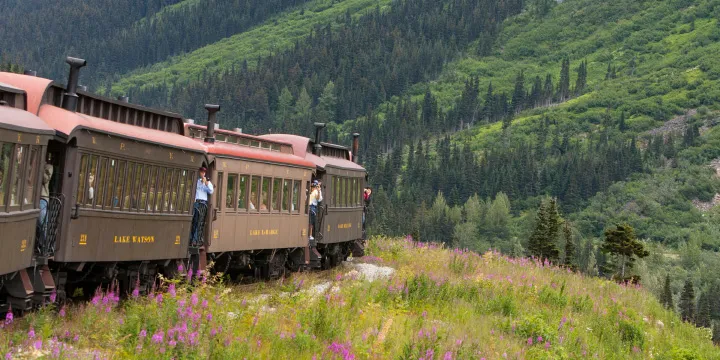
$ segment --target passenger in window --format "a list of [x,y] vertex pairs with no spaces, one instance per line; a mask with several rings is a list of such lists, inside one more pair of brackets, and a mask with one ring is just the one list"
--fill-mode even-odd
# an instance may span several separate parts
[[256,210],[256,208],[253,202],[253,198],[254,199],[258,198],[256,196],[257,193],[254,191],[251,192],[251,197],[249,201],[249,209],[252,210]]
[[207,170],[204,166],[199,169],[199,178],[196,184],[196,192],[192,224],[191,235],[191,243],[196,244],[201,237],[199,224],[205,221],[205,214],[207,211],[207,202],[210,196],[214,191],[214,187],[210,180],[205,176]]
[[260,210],[268,210],[266,203],[267,199],[267,192],[263,190],[262,195],[260,207]]
[[366,215],[371,199],[372,190],[370,186],[366,186],[364,190],[363,197],[364,202],[363,215],[362,222],[363,220],[363,228],[365,225]]
[[90,173],[88,176],[88,204],[92,204],[92,201],[94,197],[94,174]]

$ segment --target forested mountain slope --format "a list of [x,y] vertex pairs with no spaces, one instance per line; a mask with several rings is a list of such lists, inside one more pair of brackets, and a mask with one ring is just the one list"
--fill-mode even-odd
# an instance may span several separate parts
[[40,75],[64,81],[66,74],[66,66],[62,61],[66,55],[81,57],[88,61],[93,70],[84,72],[83,83],[95,85],[116,79],[118,74],[165,60],[171,56],[182,54],[246,30],[289,8],[304,4],[307,0],[98,0],[50,2],[37,0],[0,0],[0,25],[0,38],[4,44],[0,52],[28,68],[38,70]]

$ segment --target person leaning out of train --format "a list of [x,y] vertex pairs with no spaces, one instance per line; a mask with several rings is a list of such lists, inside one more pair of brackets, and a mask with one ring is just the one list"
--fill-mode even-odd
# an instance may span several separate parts
[[323,200],[321,191],[320,182],[316,180],[314,180],[311,187],[312,189],[308,199],[309,203],[309,213],[310,229],[309,236],[310,240],[314,240],[313,233],[314,235],[314,226],[316,221],[318,210],[318,204]]
[[364,188],[363,197],[364,204],[363,213],[363,218],[362,216],[363,225],[365,224],[366,216],[367,209],[369,205],[370,204],[372,191],[371,187],[367,186]]
[[192,236],[191,241],[196,242],[199,236],[199,222],[205,220],[200,218],[200,213],[203,206],[207,211],[207,202],[210,196],[214,191],[214,187],[210,180],[205,176],[207,170],[204,166],[199,169],[199,179],[197,180],[196,189],[195,202],[194,206],[192,228],[191,232]]
[[53,166],[49,163],[45,163],[42,181],[41,196],[39,205],[41,213],[40,219],[43,224],[46,220],[47,209],[49,198],[49,183],[52,177],[53,173]]

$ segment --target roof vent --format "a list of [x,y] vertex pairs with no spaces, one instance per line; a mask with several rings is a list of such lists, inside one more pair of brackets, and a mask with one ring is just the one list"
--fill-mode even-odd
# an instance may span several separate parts
[[217,113],[220,109],[220,105],[206,104],[204,108],[208,110],[208,114],[207,133],[204,141],[210,143],[215,143],[215,138],[214,133],[217,126],[215,118]]
[[33,76],[37,76],[37,71],[33,70],[25,70],[24,73],[24,75]]
[[118,100],[125,103],[129,103],[129,97],[127,96],[118,96],[117,100]]
[[314,122],[315,130],[315,138],[313,150],[313,154],[317,156],[320,156],[320,152],[322,148],[321,144],[320,143],[320,135],[323,128],[325,128],[326,124],[324,123],[320,123],[316,122],[315,124]]
[[66,91],[63,96],[63,100],[62,107],[67,110],[75,112],[77,108],[78,96],[76,92],[78,84],[79,76],[79,72],[80,68],[86,66],[87,62],[82,59],[71,57],[67,57],[66,62],[70,65],[70,69],[68,81]]
[[242,135],[243,131],[242,133],[242,128],[234,128],[233,131],[237,133],[241,133]]

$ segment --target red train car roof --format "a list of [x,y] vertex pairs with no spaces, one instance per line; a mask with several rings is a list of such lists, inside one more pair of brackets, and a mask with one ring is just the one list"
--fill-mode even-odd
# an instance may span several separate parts
[[51,136],[55,134],[54,130],[46,124],[43,120],[31,113],[23,110],[6,106],[0,106],[0,127],[4,129],[15,131],[21,131],[36,134],[49,135]]
[[261,138],[289,143],[293,146],[293,151],[296,155],[304,158],[312,162],[318,167],[323,168],[329,166],[343,169],[365,171],[363,167],[347,159],[330,156],[317,156],[307,151],[310,140],[309,138],[296,135],[286,134],[266,134],[259,137]]
[[[250,140],[267,141],[278,144],[283,145],[293,145],[287,142],[270,139],[265,138],[261,136],[257,136],[238,132],[225,129],[215,129],[215,133],[226,135],[237,136],[237,137],[246,138]],[[188,123],[184,123],[186,128],[192,128],[207,131],[207,125],[201,125]]]
[[74,132],[84,129],[122,136],[129,138],[171,147],[201,152],[205,152],[205,147],[193,140],[181,135],[172,133],[125,124],[115,122],[69,111],[61,108],[50,105],[41,105],[39,115],[45,122],[56,130],[71,137]]
[[315,164],[303,158],[290,154],[265,150],[251,147],[232,144],[222,142],[206,143],[202,140],[198,139],[192,139],[188,138],[189,140],[204,146],[209,154],[235,157],[265,162],[269,162],[281,164],[292,165],[313,169]]
[[0,72],[0,81],[21,89],[27,93],[27,108],[29,112],[36,114],[48,125],[55,130],[68,136],[81,129],[86,129],[120,136],[161,145],[200,152],[205,152],[204,146],[182,135],[126,124],[120,123],[66,110],[62,108],[43,103],[45,92],[52,83],[50,79],[12,73]]

